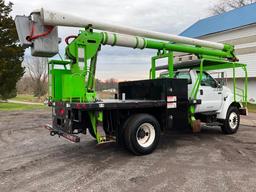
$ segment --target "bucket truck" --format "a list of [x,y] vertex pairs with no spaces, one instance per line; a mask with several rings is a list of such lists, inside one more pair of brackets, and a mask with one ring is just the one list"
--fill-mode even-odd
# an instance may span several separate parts
[[[65,52],[66,60],[59,60],[53,59],[49,61],[49,102],[52,109],[52,124],[46,126],[52,136],[59,135],[73,142],[80,142],[80,135],[88,133],[100,144],[113,141],[125,146],[128,150],[137,155],[143,155],[151,153],[157,147],[161,134],[167,131],[190,132],[199,132],[202,122],[210,126],[220,126],[224,134],[232,134],[238,131],[240,120],[240,115],[247,115],[246,106],[241,105],[247,103],[247,75],[246,64],[240,63],[234,52],[234,46],[226,44],[212,42],[163,33],[87,19],[68,14],[42,9],[34,11],[28,16],[16,16],[15,21],[17,30],[21,45],[25,48],[30,47],[32,56],[47,57],[52,57],[58,54],[60,39],[58,35],[58,26],[77,27],[84,28],[76,35],[72,35],[65,38],[66,46]],[[149,79],[136,81],[120,82],[118,86],[118,93],[115,99],[105,100],[98,98],[95,89],[95,83],[97,59],[101,49],[106,47],[115,46],[142,50],[149,49],[156,50],[156,54],[151,59],[151,68],[149,72]],[[234,85],[232,90],[222,85],[208,73],[209,71],[228,69],[233,70]],[[241,68],[245,75],[244,88],[242,92],[236,85],[236,78],[235,74],[237,68]],[[176,61],[176,53],[192,54],[197,59],[186,61]],[[167,58],[166,65],[157,66],[157,59]]]

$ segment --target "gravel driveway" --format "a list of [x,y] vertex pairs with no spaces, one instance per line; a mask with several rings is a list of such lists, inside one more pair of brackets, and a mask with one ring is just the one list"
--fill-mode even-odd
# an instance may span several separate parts
[[136,157],[114,144],[95,145],[95,141],[88,135],[81,137],[81,143],[73,144],[61,138],[49,136],[49,132],[42,128],[43,124],[50,122],[50,111],[44,110],[32,111],[0,112],[0,192],[23,191],[108,191],[128,191],[132,192],[139,191],[187,191],[191,192],[216,191],[227,192],[236,191],[256,191],[256,127],[242,126],[237,134],[228,136],[221,134],[220,129],[206,128],[199,134],[175,135],[171,134],[163,135],[158,148],[152,155]]

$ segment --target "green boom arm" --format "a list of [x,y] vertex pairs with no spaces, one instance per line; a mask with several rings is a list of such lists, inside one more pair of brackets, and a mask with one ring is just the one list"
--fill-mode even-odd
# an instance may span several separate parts
[[[67,45],[66,50],[66,55],[70,62],[70,69],[66,69],[65,75],[63,73],[62,83],[58,97],[52,96],[53,100],[57,99],[60,100],[70,100],[89,101],[94,100],[96,96],[95,89],[95,76],[96,68],[97,54],[100,49],[101,45],[107,44],[108,39],[110,36],[105,33],[99,32],[94,32],[90,29],[84,31],[80,31],[80,33],[71,43]],[[195,54],[200,58],[207,56],[223,60],[236,60],[234,52],[233,46],[229,45],[225,45],[223,50],[220,50],[195,46],[166,42],[143,38],[143,46],[139,49],[153,49],[158,50],[158,52],[170,53],[169,58],[169,64],[173,65],[173,56],[171,52],[179,52]],[[123,46],[118,43],[118,34],[114,34],[115,38],[111,44],[113,46]],[[173,75],[171,66],[169,70],[171,76]],[[136,40],[139,38],[135,36]]]

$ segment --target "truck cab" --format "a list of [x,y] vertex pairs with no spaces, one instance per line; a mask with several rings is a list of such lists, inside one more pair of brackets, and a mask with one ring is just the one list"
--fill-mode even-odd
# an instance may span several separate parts
[[[232,98],[232,93],[229,88],[220,85],[220,83],[213,78],[210,74],[204,71],[202,77],[201,84],[199,88],[199,92],[198,99],[202,100],[201,101],[201,104],[196,106],[196,111],[197,113],[204,112],[215,112],[220,110],[223,103],[223,95],[229,94]],[[190,98],[191,92],[196,82],[198,76],[200,72],[195,70],[180,70],[175,72],[174,78],[183,79],[187,79],[188,83],[188,95]],[[228,93],[224,94],[224,92]]]
[[[246,115],[247,113],[246,109],[243,107],[242,103],[234,100],[234,95],[230,88],[221,84],[215,79],[207,72],[203,71],[198,93],[197,98],[201,103],[195,106],[195,117],[202,122],[207,123],[207,125],[214,125],[212,126],[220,125],[224,133],[235,133],[239,127],[240,119],[240,115]],[[174,72],[174,78],[181,79],[186,79],[188,87],[188,99],[191,99],[192,90],[194,88],[199,75],[200,75],[200,71],[195,69],[181,69]],[[166,72],[163,72],[159,75],[163,77],[166,75]]]

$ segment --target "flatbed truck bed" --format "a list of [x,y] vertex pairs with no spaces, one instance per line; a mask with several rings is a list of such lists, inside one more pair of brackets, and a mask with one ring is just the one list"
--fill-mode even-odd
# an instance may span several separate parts
[[[53,121],[52,126],[48,125],[45,127],[50,130],[52,135],[56,134],[74,142],[79,142],[80,140],[76,134],[80,133],[85,134],[88,132],[97,139],[99,143],[108,141],[110,138],[118,143],[124,142],[123,135],[127,121],[133,116],[140,114],[147,114],[153,117],[158,121],[162,131],[173,130],[184,131],[188,131],[188,116],[187,111],[190,104],[187,94],[187,82],[183,79],[166,79],[148,80],[125,82],[119,83],[119,94],[117,99],[97,100],[93,102],[82,102],[56,101],[52,103],[53,117]],[[91,119],[93,116],[98,122],[94,128],[94,123]],[[96,136],[100,132],[104,134]]]
[[70,107],[76,109],[96,110],[102,109],[103,110],[122,109],[141,108],[163,107],[166,106],[166,101],[164,100],[129,100],[111,99],[107,99],[103,100],[94,102],[84,103],[74,102],[70,103]]

